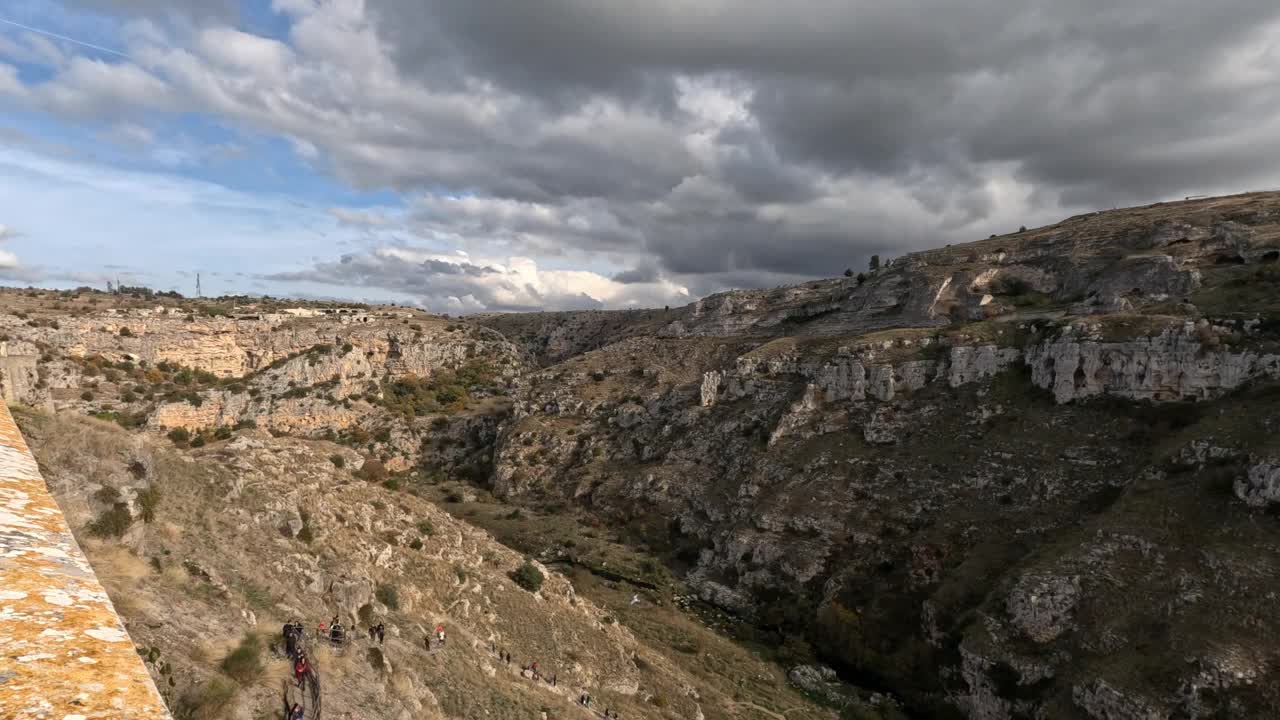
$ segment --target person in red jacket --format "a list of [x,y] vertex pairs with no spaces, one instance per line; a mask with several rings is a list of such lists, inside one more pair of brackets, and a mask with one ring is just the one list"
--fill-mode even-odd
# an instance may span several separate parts
[[305,684],[305,678],[310,668],[309,662],[305,654],[300,652],[294,666],[295,679],[301,689]]

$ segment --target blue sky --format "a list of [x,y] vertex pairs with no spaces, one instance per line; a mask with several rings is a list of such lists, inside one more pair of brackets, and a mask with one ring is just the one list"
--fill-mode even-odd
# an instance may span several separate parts
[[[404,301],[399,293],[326,287],[280,288],[258,276],[295,269],[301,263],[357,250],[369,242],[368,234],[342,227],[329,208],[376,208],[390,215],[404,210],[399,194],[386,189],[356,189],[324,172],[319,159],[302,157],[285,138],[226,122],[224,118],[205,112],[112,113],[107,117],[66,116],[34,109],[0,114],[0,215],[13,236],[5,247],[20,257],[27,270],[16,277],[45,285],[89,284],[101,287],[108,278],[191,293],[197,271],[206,292],[282,292],[307,295],[350,295]],[[95,13],[70,11],[56,3],[23,1],[5,9],[8,20],[103,47],[124,48],[124,18]],[[41,61],[36,43],[47,41],[60,52],[114,65],[127,62],[126,58],[7,24],[0,26],[0,38],[32,51],[12,53],[7,58],[23,84],[34,86],[56,77],[57,68]],[[265,3],[245,2],[243,19],[248,28],[286,38],[289,23]]]
[[986,237],[1095,208],[1280,186],[1272,159],[1280,154],[1280,7],[1255,0],[1059,4],[770,0],[740,5],[717,0],[655,0],[651,3],[459,3],[452,0],[8,0],[0,15],[0,283],[104,286],[108,278],[189,292],[199,271],[207,291],[393,300],[449,312],[674,305],[732,287],[766,287],[835,275],[868,259]]

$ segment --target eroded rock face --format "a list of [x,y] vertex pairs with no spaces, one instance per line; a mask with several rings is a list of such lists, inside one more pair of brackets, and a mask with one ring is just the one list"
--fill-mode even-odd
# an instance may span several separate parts
[[1249,468],[1246,476],[1236,480],[1232,488],[1236,496],[1250,506],[1255,507],[1265,507],[1275,504],[1280,504],[1280,463],[1273,460],[1268,460],[1254,465]]
[[6,402],[16,403],[23,402],[34,405],[40,405],[47,395],[41,392],[38,368],[39,349],[32,343],[21,341],[0,341],[0,398]]
[[1010,594],[1006,606],[1013,623],[1030,639],[1039,643],[1045,643],[1055,639],[1070,629],[1073,611],[1078,603],[1081,591],[1078,579],[1055,576],[1024,576]]
[[1158,708],[1145,698],[1124,693],[1101,679],[1083,686],[1076,686],[1073,690],[1072,697],[1076,704],[1093,720],[1164,720],[1169,717],[1168,711]]
[[1105,394],[1137,400],[1201,400],[1217,396],[1253,378],[1280,376],[1280,356],[1206,346],[1197,325],[1188,323],[1151,336],[1123,342],[1101,342],[1073,333],[1033,347],[1027,353],[1026,360],[1032,371],[1033,382],[1052,391],[1058,403]]
[[785,355],[766,361],[742,360],[733,369],[708,371],[702,380],[701,401],[702,406],[749,397],[757,398],[771,386],[770,379],[797,374],[821,389],[826,402],[874,400],[889,402],[900,392],[916,391],[941,378],[954,388],[990,379],[1009,369],[1028,366],[1034,385],[1051,391],[1057,402],[1064,403],[1104,395],[1135,400],[1169,401],[1210,399],[1221,395],[1255,378],[1280,378],[1280,355],[1205,345],[1205,326],[1178,323],[1151,336],[1109,342],[1091,338],[1088,324],[1070,326],[1055,338],[1023,347],[1004,347],[992,344],[954,346],[948,349],[944,361],[915,360],[894,364],[875,364],[875,351],[865,352],[862,357],[838,357],[826,360]]

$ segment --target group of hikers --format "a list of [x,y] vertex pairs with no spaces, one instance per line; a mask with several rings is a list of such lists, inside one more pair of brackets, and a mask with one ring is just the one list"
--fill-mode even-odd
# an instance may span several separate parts
[[[521,665],[520,674],[522,678],[530,678],[536,681],[544,681],[553,687],[558,687],[558,675],[554,673],[547,677],[542,674],[539,662],[535,661],[528,665]],[[496,654],[499,660],[509,666],[512,661],[512,655],[504,649],[499,648],[491,641],[490,652]],[[584,692],[579,697],[576,703],[590,710],[592,699],[589,693]],[[602,717],[612,720],[617,720],[619,716],[616,711],[607,708],[603,713]],[[594,711],[596,715],[601,715],[600,711]]]
[[[293,678],[299,689],[305,690],[306,681],[311,675],[313,668],[304,648],[304,625],[295,618],[284,624],[282,631],[287,656],[293,661]],[[319,622],[316,635],[318,640],[327,640],[336,645],[342,645],[346,639],[346,632],[340,621],[340,617],[336,614],[330,623]],[[433,648],[433,634],[436,649],[442,649],[446,643],[446,631],[442,622],[435,627],[434,632],[426,635],[424,644],[429,653]],[[383,644],[385,639],[385,625],[381,622],[368,627],[369,640]],[[521,677],[531,677],[536,681],[544,679],[537,661],[521,668]],[[295,701],[289,709],[287,720],[305,720],[305,708]],[[509,666],[512,661],[512,654],[491,644],[490,650]],[[578,699],[578,704],[586,708],[591,708],[592,699],[590,694],[583,692]],[[614,711],[606,708],[603,717],[615,720],[620,716]],[[558,678],[555,673],[545,680],[553,687],[558,686]]]
[[317,625],[317,639],[328,639],[333,645],[342,645],[346,640],[346,631],[341,623],[338,615],[335,615],[328,625],[322,621]]
[[[578,704],[589,709],[591,708],[592,700],[590,693],[583,692],[578,699]],[[617,720],[619,716],[616,711],[607,708],[604,712],[603,717],[613,720]]]
[[[293,677],[299,688],[304,691],[307,679],[311,676],[312,668],[304,647],[304,627],[300,621],[292,619],[283,626],[282,633],[287,656],[293,661]],[[287,720],[305,720],[305,709],[300,703],[294,702],[289,709]]]
[[[446,643],[446,633],[443,624],[438,624],[435,629],[437,648],[443,648]],[[424,640],[425,647],[427,651],[431,651],[432,647],[432,637],[429,633]]]

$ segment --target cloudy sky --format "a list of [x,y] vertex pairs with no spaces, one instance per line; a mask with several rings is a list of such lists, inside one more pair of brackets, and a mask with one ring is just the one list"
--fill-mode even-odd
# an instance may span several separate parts
[[1280,185],[1280,7],[1272,0],[970,0],[647,0],[520,0],[4,0],[0,19],[0,282],[60,286],[125,281],[191,293],[199,271],[206,291],[391,300],[447,311],[675,305],[727,287],[770,286],[836,274],[876,253],[886,256],[1045,223],[1077,211]]

